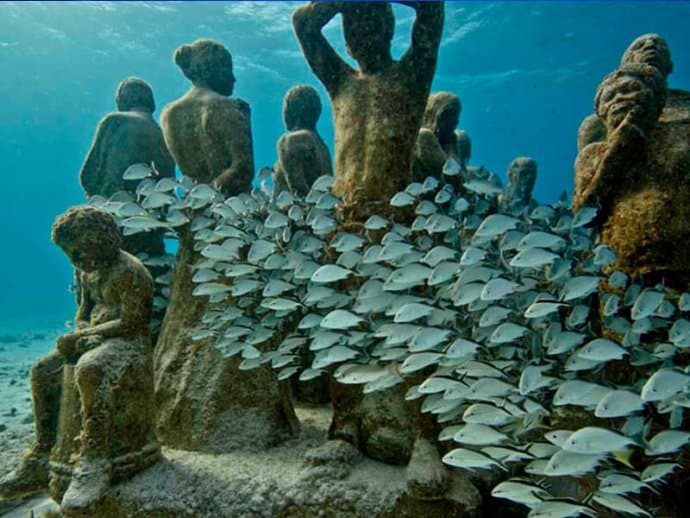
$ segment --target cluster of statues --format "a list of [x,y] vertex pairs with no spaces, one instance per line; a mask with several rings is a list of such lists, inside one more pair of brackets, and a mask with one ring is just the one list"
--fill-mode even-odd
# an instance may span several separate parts
[[599,205],[600,241],[613,247],[619,256],[616,267],[636,277],[642,277],[651,284],[663,281],[666,285],[685,290],[690,280],[690,185],[688,173],[690,169],[690,93],[667,88],[667,76],[674,70],[669,49],[664,39],[655,34],[645,34],[636,39],[624,53],[619,67],[604,79],[597,90],[595,100],[596,114],[585,118],[578,132],[578,154],[575,165],[575,185],[573,204],[575,209],[585,205]]
[[[190,228],[181,227],[169,303],[157,342],[153,345],[149,326],[153,288],[152,276],[132,253],[161,254],[164,242],[159,234],[122,237],[111,215],[91,205],[72,208],[55,221],[52,237],[78,271],[80,294],[75,329],[59,338],[56,350],[36,363],[30,375],[37,437],[19,469],[0,480],[0,497],[29,492],[48,486],[66,513],[91,509],[114,481],[126,479],[160,459],[160,444],[189,450],[220,451],[239,446],[268,447],[298,429],[289,390],[266,365],[250,371],[238,371],[239,360],[223,358],[208,339],[194,341],[189,336],[208,306],[203,297],[194,297],[191,265],[199,258]],[[286,189],[303,196],[317,177],[335,172],[334,192],[341,197],[340,215],[344,223],[360,223],[373,214],[386,214],[390,196],[410,182],[441,175],[448,158],[456,160],[463,179],[478,178],[498,183],[496,176],[480,167],[469,166],[471,143],[467,133],[456,129],[461,113],[460,99],[450,92],[430,93],[443,26],[443,3],[405,2],[416,11],[410,47],[397,61],[390,56],[395,17],[389,3],[312,2],[297,9],[293,17],[294,30],[312,71],[324,85],[332,103],[335,129],[334,162],[316,127],[322,108],[317,90],[305,84],[292,87],[284,97],[283,116],[287,132],[279,139],[273,179],[275,193]],[[578,135],[574,207],[600,204],[601,239],[618,250],[620,267],[635,275],[651,274],[686,284],[690,250],[688,158],[690,94],[666,89],[666,76],[673,70],[667,45],[659,36],[645,35],[630,45],[619,68],[603,81],[596,95],[596,114],[585,119]],[[176,49],[173,60],[193,85],[186,94],[163,109],[160,128],[152,117],[155,107],[151,87],[139,78],[124,79],[115,95],[118,110],[101,121],[79,177],[87,197],[136,188],[121,175],[132,163],[153,163],[160,178],[174,176],[174,165],[195,181],[212,184],[227,196],[249,191],[254,173],[250,107],[244,100],[231,98],[235,81],[230,52],[218,42],[204,39]],[[362,400],[361,394],[333,386],[334,416],[329,436],[350,441],[373,457],[390,462],[410,461],[412,476],[408,486],[425,498],[436,497],[447,488],[435,441],[436,428],[397,389]],[[532,208],[537,166],[532,158],[520,157],[510,163],[500,209],[508,213]],[[344,62],[320,31],[336,15],[341,13],[347,50],[360,66],[358,70]],[[432,482],[424,487],[413,475],[432,458],[433,467],[418,477]],[[384,418],[369,415],[384,410]]]

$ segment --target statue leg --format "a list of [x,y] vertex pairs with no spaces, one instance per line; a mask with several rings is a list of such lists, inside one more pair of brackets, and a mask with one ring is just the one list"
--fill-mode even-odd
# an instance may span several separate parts
[[52,448],[55,443],[59,413],[59,406],[62,383],[62,373],[64,361],[64,357],[56,351],[54,351],[36,361],[31,370],[30,377],[32,395],[36,437],[34,443],[25,454],[24,458],[20,467],[0,479],[0,498],[10,498],[34,492],[47,488],[49,479],[48,460]]
[[111,463],[109,457],[109,449],[112,407],[112,385],[117,382],[118,372],[121,370],[124,352],[117,353],[114,343],[118,340],[109,340],[81,356],[76,365],[75,378],[81,401],[82,429],[80,439],[81,444],[79,462],[62,502],[63,512],[72,511],[83,511],[96,504],[106,492],[110,484],[111,472]]

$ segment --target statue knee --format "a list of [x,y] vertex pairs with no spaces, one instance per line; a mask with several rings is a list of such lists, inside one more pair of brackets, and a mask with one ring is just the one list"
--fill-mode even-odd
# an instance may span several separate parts
[[90,387],[98,385],[101,383],[104,376],[104,371],[98,363],[94,361],[81,361],[77,363],[75,371],[75,378],[76,382],[79,387]]

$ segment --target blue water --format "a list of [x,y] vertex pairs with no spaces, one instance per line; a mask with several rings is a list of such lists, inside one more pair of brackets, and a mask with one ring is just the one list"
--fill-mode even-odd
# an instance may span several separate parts
[[[0,7],[0,167],[3,183],[0,193],[2,249],[0,267],[0,333],[59,326],[75,312],[71,294],[66,289],[72,278],[68,261],[50,241],[50,225],[56,215],[84,198],[76,178],[99,118],[113,109],[116,84],[129,74],[142,77],[152,85],[159,108],[183,94],[189,85],[170,57],[177,46],[205,36],[224,42],[235,58],[236,94],[251,103],[256,168],[275,162],[275,142],[283,130],[281,115],[282,94],[293,84],[307,82],[319,87],[325,107],[319,127],[326,141],[332,142],[331,114],[325,93],[308,69],[291,29],[290,16],[299,3],[111,2],[50,3],[46,2],[1,2]],[[552,202],[564,188],[571,192],[576,130],[582,118],[593,111],[592,99],[599,80],[616,66],[625,47],[639,34],[656,31],[668,40],[677,70],[669,77],[669,86],[690,90],[690,3],[466,2],[446,5],[446,23],[433,90],[453,90],[464,104],[460,125],[473,139],[473,164],[482,164],[503,176],[510,159],[523,154],[537,159],[540,169],[535,197]],[[407,46],[413,16],[410,8],[395,6],[398,23],[393,51],[397,57]],[[338,18],[325,29],[326,36],[343,52],[340,24]]]

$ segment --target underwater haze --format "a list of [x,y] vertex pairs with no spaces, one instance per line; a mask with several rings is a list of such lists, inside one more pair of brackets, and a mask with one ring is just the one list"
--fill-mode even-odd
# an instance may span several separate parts
[[[77,176],[99,120],[114,107],[115,86],[126,76],[139,76],[152,85],[157,105],[156,119],[164,105],[181,96],[190,85],[171,60],[174,48],[199,38],[214,38],[232,52],[237,80],[234,95],[250,103],[256,169],[276,161],[275,143],[284,130],[281,115],[282,97],[293,84],[308,83],[319,89],[324,107],[318,130],[332,149],[333,134],[330,105],[320,82],[311,74],[291,28],[291,15],[299,2],[0,2],[0,61],[4,72],[0,78],[0,164],[5,179],[0,194],[3,248],[0,258],[0,335],[59,326],[74,314],[73,296],[67,289],[73,277],[69,262],[49,239],[53,217],[85,199]],[[509,161],[520,155],[535,157],[539,170],[534,196],[544,202],[554,201],[564,189],[572,193],[577,128],[584,117],[593,111],[593,96],[602,77],[615,68],[626,46],[641,33],[657,32],[668,41],[675,65],[668,87],[690,90],[690,3],[566,2],[447,2],[445,27],[432,91],[447,90],[458,95],[463,105],[459,127],[470,133],[473,149],[470,164],[483,165],[504,178]],[[395,58],[408,46],[413,10],[396,4]],[[330,41],[345,54],[339,16],[324,29]]]

